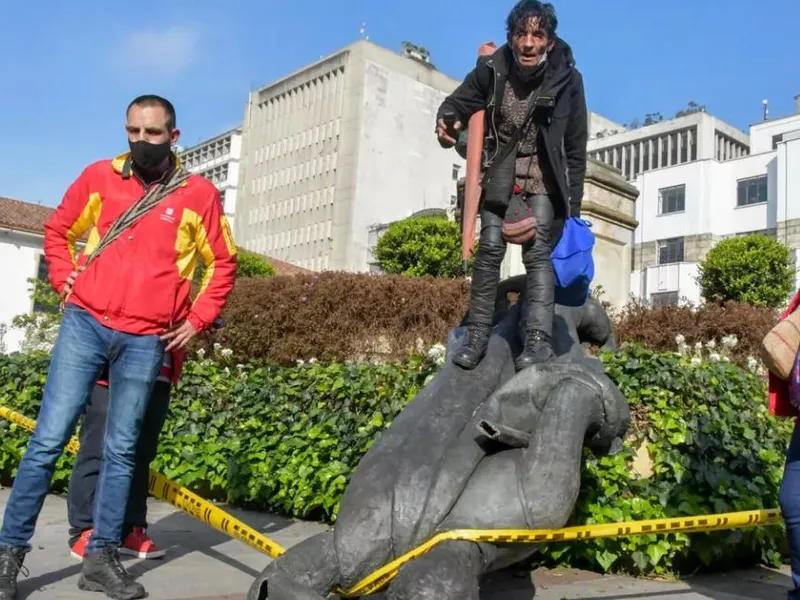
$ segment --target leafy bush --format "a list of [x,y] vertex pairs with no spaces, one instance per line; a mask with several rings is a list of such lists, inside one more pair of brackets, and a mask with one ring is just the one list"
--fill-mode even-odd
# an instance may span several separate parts
[[440,216],[422,216],[405,219],[391,224],[379,240],[375,249],[375,256],[385,273],[415,276],[429,276],[445,278],[461,277],[465,275],[461,255],[461,231],[458,223]]
[[[635,420],[624,450],[616,456],[596,458],[587,454],[582,479],[582,490],[572,519],[576,524],[662,518],[777,507],[785,456],[793,422],[773,419],[768,413],[763,379],[728,362],[692,360],[677,354],[657,353],[627,344],[617,353],[604,352],[600,356],[608,373],[629,400]],[[698,567],[762,561],[776,566],[780,561],[785,534],[779,526],[715,532],[595,540],[590,544],[567,544],[549,547],[548,558],[561,564],[627,571],[637,573],[692,569]],[[641,477],[631,466],[637,455],[645,465]]]
[[274,268],[265,258],[258,254],[239,248],[237,258],[237,277],[262,278],[266,278],[275,276],[276,272]]
[[426,347],[445,339],[449,330],[460,323],[467,310],[469,299],[469,283],[464,279],[452,280],[340,273],[325,273],[318,275],[281,276],[260,280],[238,279],[223,315],[227,325],[220,337],[241,363],[248,360],[291,365],[297,360],[319,359],[324,362],[354,360],[405,360],[420,343]]
[[[262,255],[237,247],[237,267],[236,278],[266,278],[275,276],[276,272],[273,266]],[[196,293],[199,285],[206,271],[206,267],[201,258],[198,264],[193,277],[194,293]]]
[[[441,346],[424,358],[417,356],[403,363],[378,365],[305,363],[290,367],[234,365],[225,349],[218,349],[214,357],[189,360],[174,400],[154,467],[207,498],[312,519],[334,520],[341,496],[353,469],[379,433],[436,372],[443,356]],[[613,458],[586,456],[581,491],[572,522],[611,522],[775,507],[791,423],[772,419],[767,413],[763,380],[731,363],[695,360],[673,353],[656,353],[626,344],[619,352],[599,354],[609,374],[630,401],[635,422],[624,450]],[[600,569],[656,573],[736,560],[778,562],[783,536],[778,527],[690,535],[679,534],[598,540],[546,546],[539,558],[546,562]],[[35,418],[48,360],[44,354],[0,356],[0,402]],[[9,482],[28,436],[14,426],[0,421],[0,481]],[[69,461],[63,459],[54,479],[54,489],[62,491],[67,481]]]
[[756,306],[777,308],[785,304],[794,286],[795,273],[790,249],[775,238],[761,234],[753,234],[726,239],[715,245],[700,264],[698,281],[700,285],[702,297],[707,301],[724,301],[731,300]]
[[778,314],[773,309],[759,308],[736,302],[717,303],[709,302],[697,307],[681,306],[666,306],[654,308],[638,303],[631,303],[622,308],[615,316],[615,330],[620,341],[635,342],[655,351],[672,352],[677,349],[676,338],[681,338],[690,348],[699,343],[704,345],[712,341],[719,345],[726,336],[734,336],[738,342],[730,352],[732,360],[742,366],[746,366],[751,357],[759,357],[759,347],[763,338],[777,321]]

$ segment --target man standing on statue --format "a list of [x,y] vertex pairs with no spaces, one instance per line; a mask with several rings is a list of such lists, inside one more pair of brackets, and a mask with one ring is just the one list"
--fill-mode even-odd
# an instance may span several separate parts
[[453,353],[453,362],[465,369],[474,369],[484,356],[489,341],[497,287],[507,242],[520,244],[527,275],[527,311],[525,347],[515,365],[520,370],[554,358],[551,341],[554,306],[555,278],[551,257],[567,218],[580,216],[585,173],[588,132],[587,113],[583,83],[569,45],[556,35],[558,21],[553,5],[535,0],[520,0],[506,19],[507,43],[488,56],[483,56],[458,88],[444,100],[438,112],[436,131],[440,144],[447,149],[455,145],[460,132],[473,114],[485,109],[485,131],[479,245],[475,256],[466,344]]
[[[19,465],[0,531],[0,600],[15,600],[17,579],[53,476],[54,469],[103,370],[108,366],[110,394],[101,468],[94,501],[93,531],[86,548],[79,588],[90,591],[100,591],[117,600],[133,600],[147,596],[144,587],[133,579],[120,562],[119,551],[140,431],[150,397],[167,353],[184,348],[197,333],[208,329],[218,316],[235,281],[236,250],[217,189],[205,177],[187,174],[171,149],[179,137],[174,106],[162,97],[150,95],[135,98],[126,109],[126,128],[130,152],[116,158],[94,162],[81,173],[46,224],[44,248],[51,284],[64,299],[63,319],[53,351],[36,428]],[[190,299],[193,276],[200,257],[207,267],[196,299]],[[76,252],[75,243],[88,232],[83,253]]]

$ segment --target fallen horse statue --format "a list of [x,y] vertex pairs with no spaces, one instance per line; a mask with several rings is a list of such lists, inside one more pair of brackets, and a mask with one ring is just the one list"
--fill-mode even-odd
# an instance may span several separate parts
[[[553,340],[557,360],[515,373],[514,358],[521,350],[522,315],[526,314],[524,297],[510,307],[506,299],[508,290],[524,290],[523,277],[506,281],[499,290],[494,329],[487,354],[477,368],[467,372],[448,361],[444,368],[393,421],[361,460],[345,491],[334,528],[296,545],[269,565],[252,585],[247,600],[321,600],[338,587],[347,588],[442,531],[457,529],[538,529],[563,527],[569,519],[579,492],[582,454],[585,445],[598,454],[613,453],[620,448],[631,419],[627,401],[605,372],[601,363],[586,353],[582,345],[616,346],[610,319],[601,305],[591,298],[578,307],[556,304]],[[523,560],[535,552],[537,545],[447,541],[404,565],[383,593],[386,600],[478,600],[480,576]],[[463,327],[450,333],[448,353],[463,340]]]

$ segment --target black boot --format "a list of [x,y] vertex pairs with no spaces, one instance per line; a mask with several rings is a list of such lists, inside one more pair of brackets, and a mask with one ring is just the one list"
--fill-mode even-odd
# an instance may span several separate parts
[[23,570],[23,564],[26,552],[22,549],[16,548],[0,548],[0,600],[15,600],[17,591],[17,577],[20,571]]
[[464,369],[470,370],[475,368],[483,358],[486,352],[491,332],[491,326],[483,324],[469,324],[467,330],[467,343],[453,352],[452,357],[453,362]]
[[552,349],[551,337],[547,334],[540,330],[529,330],[526,337],[524,350],[515,361],[516,370],[521,371],[536,364],[546,362],[550,360],[555,356]]
[[145,588],[134,580],[121,563],[117,547],[108,545],[101,551],[88,554],[84,557],[82,574],[77,586],[82,590],[103,592],[108,596],[116,600],[135,600],[147,596]]

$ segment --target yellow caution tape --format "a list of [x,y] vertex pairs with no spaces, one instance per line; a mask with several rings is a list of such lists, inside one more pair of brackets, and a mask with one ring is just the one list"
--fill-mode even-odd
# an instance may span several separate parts
[[[275,559],[286,551],[282,546],[189,490],[159,473],[150,470],[149,492],[156,497],[170,503],[177,508],[202,521],[228,536],[240,540]],[[0,405],[0,417],[17,424],[33,432],[36,426],[36,421]],[[80,446],[78,440],[73,437],[66,446],[68,452],[76,454]]]
[[447,541],[465,541],[501,544],[563,542],[581,540],[685,532],[696,532],[781,524],[781,512],[777,509],[766,509],[692,517],[669,518],[618,523],[581,525],[554,530],[524,530],[520,529],[500,530],[453,530],[439,533],[421,545],[374,572],[346,592],[348,597],[375,593],[397,575],[401,566],[427,552],[440,543]]
[[[559,529],[527,530],[522,529],[496,530],[452,530],[438,533],[424,543],[399,557],[372,573],[348,590],[339,588],[333,591],[345,599],[377,593],[396,576],[403,565],[426,553],[439,544],[448,541],[467,541],[499,544],[564,542],[580,540],[673,533],[701,532],[782,524],[780,509],[762,509],[700,516],[670,518],[614,523],[581,525]],[[241,541],[275,559],[286,550],[275,542],[182,486],[151,470],[149,486],[150,493],[227,535]],[[0,405],[0,416],[32,431],[37,422]],[[79,442],[73,437],[67,446],[68,452],[77,453]]]

